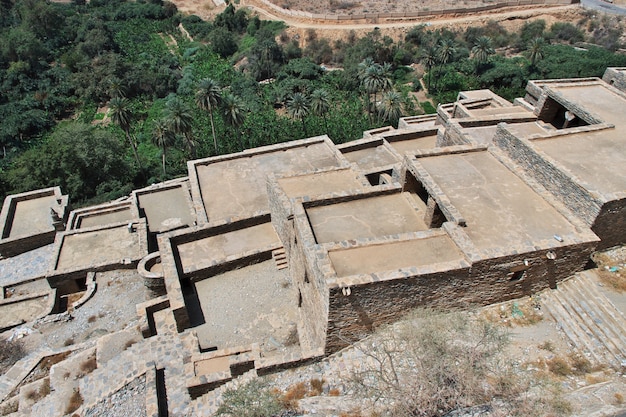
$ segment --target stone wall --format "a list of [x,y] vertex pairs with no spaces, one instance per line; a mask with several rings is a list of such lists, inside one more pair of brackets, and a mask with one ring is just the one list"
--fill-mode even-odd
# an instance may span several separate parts
[[601,242],[598,246],[599,250],[626,243],[626,237],[624,232],[626,229],[626,195],[621,197],[607,202],[603,205],[599,213],[591,227],[594,232],[601,238]]
[[270,9],[281,14],[299,18],[305,18],[314,20],[335,21],[360,20],[377,21],[380,19],[414,19],[422,17],[432,17],[440,15],[478,13],[506,7],[528,6],[535,5],[564,5],[578,3],[578,0],[517,0],[495,3],[481,6],[465,8],[433,9],[423,10],[412,12],[375,13],[353,14],[317,14],[301,11],[284,9],[267,0],[259,0]]
[[507,129],[506,125],[500,125],[494,138],[494,144],[507,154],[525,173],[541,184],[573,212],[591,226],[600,213],[601,203],[597,200],[575,180],[571,178],[563,171],[559,169],[554,161],[546,155],[534,149],[529,141],[517,137]]
[[626,93],[626,66],[621,68],[607,68],[602,78],[603,81],[612,86]]

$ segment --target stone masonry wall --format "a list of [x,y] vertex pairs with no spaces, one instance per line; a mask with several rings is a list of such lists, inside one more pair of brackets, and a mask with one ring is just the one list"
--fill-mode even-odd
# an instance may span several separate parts
[[494,144],[507,154],[526,174],[541,184],[559,200],[563,202],[571,211],[575,213],[589,225],[593,224],[601,209],[601,203],[597,201],[581,186],[553,164],[546,155],[541,155],[532,147],[528,141],[518,138],[503,125],[499,125],[494,140]]
[[592,226],[592,229],[602,240],[597,249],[603,249],[626,243],[626,236],[624,232],[626,229],[626,197],[606,202],[602,207],[600,213],[596,218]]
[[626,93],[626,68],[607,68],[602,78],[604,82],[605,82]]

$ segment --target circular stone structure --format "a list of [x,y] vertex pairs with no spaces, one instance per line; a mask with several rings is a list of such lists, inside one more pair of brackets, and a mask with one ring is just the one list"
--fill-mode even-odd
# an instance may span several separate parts
[[137,267],[138,273],[143,277],[145,286],[154,293],[160,295],[165,294],[165,285],[160,256],[160,252],[153,252],[140,261]]

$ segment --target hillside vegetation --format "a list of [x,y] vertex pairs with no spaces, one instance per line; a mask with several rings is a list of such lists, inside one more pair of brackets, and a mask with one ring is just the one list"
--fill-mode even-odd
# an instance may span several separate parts
[[[461,89],[489,88],[509,99],[521,95],[528,79],[601,76],[607,66],[625,66],[626,57],[612,52],[621,46],[622,23],[614,18],[590,16],[579,23],[557,23],[548,28],[543,21],[526,24],[520,33],[509,33],[495,22],[460,32],[417,26],[399,43],[374,30],[366,36],[331,43],[310,29],[304,39],[288,37],[283,23],[265,21],[231,5],[211,22],[180,14],[172,3],[156,1],[91,0],[88,4],[78,0],[70,4],[49,3],[42,0],[0,0],[0,195],[55,185],[70,193],[75,205],[104,201],[128,194],[131,189],[186,173],[186,160],[239,151],[246,148],[324,134],[337,143],[358,139],[364,130],[397,122],[398,117],[434,111],[433,103],[452,101]],[[432,102],[418,102],[413,93],[425,86]],[[569,44],[587,41],[599,45],[574,48]]]

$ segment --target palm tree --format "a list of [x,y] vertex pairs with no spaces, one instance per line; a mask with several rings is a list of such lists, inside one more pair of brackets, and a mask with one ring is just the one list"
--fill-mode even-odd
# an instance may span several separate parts
[[361,87],[363,87],[366,93],[367,99],[367,108],[368,114],[370,118],[370,124],[371,122],[371,111],[370,92],[366,86],[367,82],[368,74],[371,70],[376,64],[374,60],[370,57],[366,57],[358,66],[357,76],[359,80]]
[[401,96],[398,92],[394,91],[388,91],[382,95],[381,103],[378,108],[380,116],[385,120],[391,123],[392,125],[397,126],[398,119],[402,116],[402,100]]
[[166,176],[166,156],[167,148],[173,144],[175,136],[173,132],[169,128],[167,120],[163,119],[156,120],[154,128],[152,132],[152,142],[157,146],[161,148],[162,152],[162,163],[163,175],[162,180],[164,180]]
[[218,83],[212,79],[206,78],[200,81],[196,95],[196,103],[198,107],[209,112],[214,144],[216,155],[218,151],[215,131],[213,117],[213,109],[219,105],[221,98],[221,89]]
[[242,151],[245,149],[242,141],[240,128],[243,124],[245,120],[245,115],[246,109],[242,100],[237,96],[231,93],[227,93],[222,96],[222,104],[224,119],[227,124],[236,130],[238,141]]
[[440,64],[439,69],[439,74],[440,76],[443,66],[449,62],[456,52],[455,44],[453,39],[443,39],[439,41],[437,48],[437,57]]
[[173,95],[167,100],[164,112],[164,116],[167,121],[169,130],[175,134],[181,134],[185,139],[188,150],[194,159],[196,155],[195,150],[195,142],[192,136],[192,132],[193,116],[188,106],[177,96]]
[[545,40],[541,37],[536,37],[530,41],[528,49],[530,53],[531,66],[535,65],[537,61],[543,59],[544,55]]
[[432,68],[437,64],[437,52],[436,48],[431,45],[423,52],[421,58],[422,64],[426,65],[428,74],[429,74],[428,79],[427,87],[430,93],[431,81],[433,75],[431,72]]
[[306,116],[309,114],[310,109],[310,105],[308,97],[304,94],[299,92],[295,92],[289,97],[286,102],[286,107],[289,114],[293,118],[301,120],[305,136],[307,136],[305,121]]
[[122,81],[116,77],[112,77],[108,82],[108,93],[111,98],[121,98],[126,97],[126,90]]
[[130,135],[130,126],[132,118],[132,113],[129,106],[130,106],[128,99],[121,97],[115,97],[110,100],[109,105],[112,122],[116,124],[123,130],[130,145],[140,170],[142,169],[137,150],[137,147],[135,142]]
[[490,37],[486,36],[481,36],[476,39],[474,46],[471,51],[472,55],[475,60],[477,64],[477,69],[488,61],[490,56],[496,52],[492,46],[492,41]]
[[376,105],[378,91],[387,91],[393,86],[390,78],[391,66],[388,62],[383,65],[374,63],[366,68],[364,73],[361,76],[361,83],[368,95],[368,105],[369,103],[369,95],[374,95],[374,108]]
[[311,109],[314,115],[323,116],[326,132],[328,130],[326,115],[330,108],[330,95],[326,90],[322,89],[317,89],[312,92],[310,99],[311,99]]

